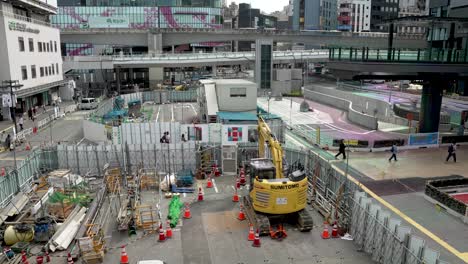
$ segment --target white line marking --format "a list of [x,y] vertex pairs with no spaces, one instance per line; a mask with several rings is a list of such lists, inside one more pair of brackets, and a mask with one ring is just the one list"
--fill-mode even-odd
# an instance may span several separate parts
[[184,199],[186,197],[186,193],[184,191],[183,195]]
[[161,108],[161,105],[160,107],[159,105],[158,110],[156,117],[156,121],[155,119],[156,123],[158,120]]
[[215,179],[212,179],[213,186],[216,193],[218,193],[218,189],[216,184]]
[[172,103],[171,112],[171,122],[174,122],[174,106]]

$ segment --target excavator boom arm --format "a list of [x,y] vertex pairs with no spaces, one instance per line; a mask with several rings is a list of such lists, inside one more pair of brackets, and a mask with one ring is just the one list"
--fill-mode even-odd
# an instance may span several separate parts
[[259,116],[258,121],[258,129],[259,137],[258,141],[259,145],[259,158],[265,158],[265,146],[267,146],[271,154],[271,157],[273,161],[274,165],[276,169],[276,178],[284,178],[283,171],[283,162],[282,164],[283,156],[283,150],[280,143],[272,133],[267,123],[263,119],[263,118]]

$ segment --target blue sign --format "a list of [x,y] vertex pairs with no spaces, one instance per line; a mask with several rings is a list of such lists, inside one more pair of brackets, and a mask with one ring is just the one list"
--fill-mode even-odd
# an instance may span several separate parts
[[430,145],[434,145],[438,144],[439,134],[440,133],[436,132],[434,133],[428,133],[414,134],[410,134],[409,137],[408,141],[408,145],[413,146]]
[[352,26],[350,25],[338,25],[338,30],[351,30],[352,28]]

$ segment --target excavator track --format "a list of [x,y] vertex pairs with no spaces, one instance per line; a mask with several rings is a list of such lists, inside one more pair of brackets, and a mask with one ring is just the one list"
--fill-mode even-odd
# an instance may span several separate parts
[[[269,216],[255,211],[251,202],[250,196],[243,196],[243,203],[244,209],[248,219],[254,226],[254,227],[259,229],[259,235],[270,235],[270,226],[271,224]],[[313,220],[308,210],[304,209],[293,214],[282,215],[278,215],[270,216],[277,220],[280,219],[284,220],[288,219],[290,220],[291,215],[296,218],[296,222],[298,230],[302,232],[307,232],[312,230],[313,226]]]
[[259,235],[263,236],[264,235],[269,235],[270,229],[270,223],[269,218],[265,215],[262,214],[255,211],[251,202],[250,195],[249,197],[248,195],[243,197],[243,203],[244,209],[248,219],[254,226],[256,228],[259,230]]
[[302,211],[297,212],[297,221],[298,229],[302,232],[308,232],[312,230],[313,226],[313,220],[308,210],[306,209],[300,210]]

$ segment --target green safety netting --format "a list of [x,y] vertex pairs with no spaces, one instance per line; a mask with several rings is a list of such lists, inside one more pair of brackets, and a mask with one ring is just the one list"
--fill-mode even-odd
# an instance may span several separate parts
[[49,203],[54,203],[73,204],[77,204],[81,206],[87,207],[91,201],[92,199],[89,195],[85,194],[78,194],[75,192],[69,195],[58,192],[54,192],[53,194],[49,196]]
[[180,200],[179,196],[174,196],[171,200],[169,207],[168,219],[170,220],[170,225],[172,228],[176,227],[180,217],[182,206],[183,208],[183,204]]

